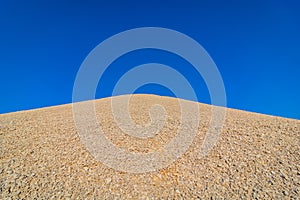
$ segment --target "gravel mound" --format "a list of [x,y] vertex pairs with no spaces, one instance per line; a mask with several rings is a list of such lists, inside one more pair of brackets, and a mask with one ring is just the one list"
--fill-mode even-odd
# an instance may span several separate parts
[[[130,173],[113,169],[94,158],[83,143],[80,138],[74,123],[71,104],[5,114],[0,115],[0,199],[47,199],[51,198],[56,199],[210,199],[300,199],[300,121],[230,109],[226,109],[226,119],[220,136],[214,148],[204,157],[199,157],[199,151],[209,127],[212,106],[198,103],[190,102],[199,105],[200,121],[196,136],[186,152],[174,162],[162,169],[146,173]],[[151,123],[149,111],[154,104],[164,106],[166,118],[159,132],[152,137],[146,138],[133,137],[123,132],[116,122],[111,110],[111,98],[122,100],[122,96],[96,100],[95,105],[98,121],[101,125],[106,138],[112,142],[116,147],[124,149],[132,153],[147,153],[160,150],[162,146],[175,137],[180,125],[180,106],[177,99],[152,95],[133,95],[130,101],[129,110],[133,121],[141,127]]]

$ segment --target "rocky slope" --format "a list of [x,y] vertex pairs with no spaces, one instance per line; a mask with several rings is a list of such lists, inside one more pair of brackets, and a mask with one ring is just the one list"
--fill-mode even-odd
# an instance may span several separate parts
[[[94,158],[81,141],[74,123],[71,104],[0,115],[0,185],[0,199],[31,199],[35,198],[42,199],[147,199],[209,199],[246,199],[250,198],[267,199],[299,199],[300,192],[300,121],[230,109],[226,109],[226,119],[220,136],[214,148],[204,157],[199,157],[199,152],[209,125],[211,113],[211,106],[192,102],[199,105],[200,121],[196,136],[188,149],[179,159],[162,169],[146,173],[130,173],[113,169]],[[175,136],[180,124],[180,108],[177,99],[150,95],[134,95],[130,102],[129,111],[134,122],[142,126],[151,122],[149,111],[152,105],[157,104],[164,106],[166,114],[166,120],[160,132],[156,135],[146,139],[136,138],[124,133],[118,126],[111,111],[110,103],[112,98],[96,100],[96,106],[98,121],[101,125],[107,139],[120,148],[125,149],[129,152],[137,152],[146,153],[158,150]],[[114,97],[122,101],[122,97]]]

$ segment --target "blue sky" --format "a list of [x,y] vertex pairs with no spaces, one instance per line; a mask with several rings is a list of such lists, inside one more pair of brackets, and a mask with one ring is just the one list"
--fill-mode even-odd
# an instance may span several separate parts
[[[299,90],[300,82],[300,5],[299,1],[200,1],[180,1],[176,0],[156,1],[38,1],[12,1],[0,2],[0,113],[16,111],[68,103],[72,103],[72,93],[74,80],[82,62],[91,50],[101,42],[111,36],[118,33],[129,29],[141,27],[163,27],[179,31],[193,38],[203,46],[214,60],[222,76],[226,90],[228,107],[286,117],[300,119],[300,94]],[[199,101],[206,103],[211,103],[205,84],[201,78],[193,73],[185,61],[167,52],[150,49],[128,53],[115,61],[106,72],[106,76],[101,79],[104,88],[97,90],[96,98],[111,96],[113,85],[121,75],[135,65],[150,62],[155,62],[167,64],[177,69],[182,69],[181,73],[190,75],[189,80],[197,85],[196,90]],[[166,88],[156,85],[147,85],[140,88],[137,92],[150,93],[173,96],[172,92]]]

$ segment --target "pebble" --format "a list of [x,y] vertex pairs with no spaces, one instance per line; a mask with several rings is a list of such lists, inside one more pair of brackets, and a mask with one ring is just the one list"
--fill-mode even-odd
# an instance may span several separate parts
[[106,184],[108,184],[113,180],[110,178],[106,178],[105,180]]

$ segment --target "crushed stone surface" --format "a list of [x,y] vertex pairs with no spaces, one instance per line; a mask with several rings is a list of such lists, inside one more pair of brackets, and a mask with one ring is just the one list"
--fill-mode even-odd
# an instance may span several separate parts
[[[71,104],[5,114],[0,114],[0,199],[147,199],[299,199],[300,193],[300,121],[230,109],[226,109],[226,119],[218,141],[206,157],[199,157],[199,150],[209,127],[212,106],[193,102],[193,104],[199,104],[200,122],[196,136],[188,149],[179,159],[162,169],[153,172],[143,173],[131,173],[115,170],[95,159],[82,143],[74,123]],[[166,119],[160,132],[156,135],[146,139],[133,137],[123,132],[118,126],[111,111],[111,98],[118,98],[122,101],[122,96],[96,100],[97,119],[103,130],[106,138],[119,148],[123,148],[130,152],[147,153],[158,150],[175,136],[180,124],[180,106],[177,99],[152,95],[133,95],[130,101],[129,110],[133,121],[142,127],[152,122],[148,110],[155,104],[163,106],[166,113]]]

